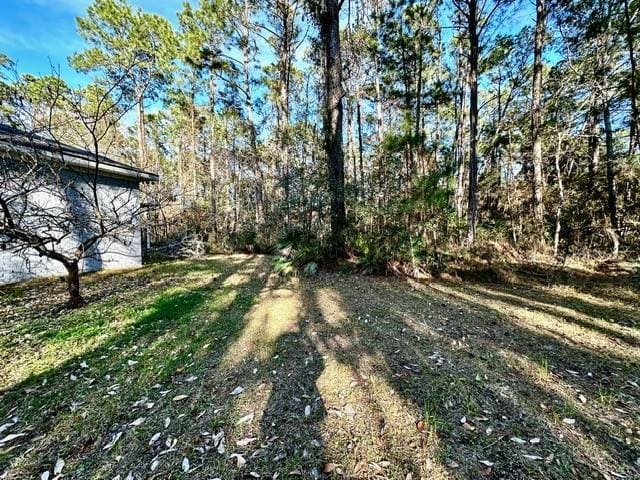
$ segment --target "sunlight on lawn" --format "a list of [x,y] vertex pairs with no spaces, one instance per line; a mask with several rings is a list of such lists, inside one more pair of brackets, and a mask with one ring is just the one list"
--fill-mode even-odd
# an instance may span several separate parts
[[[268,273],[269,258],[254,256],[225,256],[199,261],[154,265],[136,272],[99,278],[115,293],[78,311],[13,324],[16,332],[33,331],[25,345],[5,340],[3,344],[2,386],[0,393],[0,424],[9,425],[4,432],[24,434],[7,448],[0,446],[0,476],[5,468],[8,480],[36,477],[64,458],[66,475],[81,479],[127,477],[187,478],[182,466],[188,458],[191,478],[244,478],[252,471],[265,478],[293,476],[307,478],[350,476],[354,478],[478,478],[494,474],[509,479],[512,471],[527,478],[571,478],[601,472],[628,472],[640,433],[635,375],[639,351],[626,341],[637,338],[637,331],[623,324],[603,321],[603,315],[621,312],[623,323],[636,317],[609,300],[598,303],[576,293],[574,302],[556,306],[555,292],[542,292],[534,300],[488,285],[432,282],[428,286],[384,278],[322,274],[316,278],[284,278]],[[585,312],[589,301],[603,309],[596,317]],[[138,282],[140,290],[132,293],[128,282]]]
[[[421,435],[415,425],[423,418],[419,407],[404,400],[389,383],[388,379],[392,374],[385,363],[384,355],[371,344],[370,349],[362,335],[368,336],[362,318],[353,318],[345,308],[345,300],[339,288],[317,288],[314,295],[318,316],[310,326],[313,330],[312,337],[319,351],[325,358],[325,367],[317,382],[319,392],[323,396],[328,414],[323,430],[327,444],[327,457],[339,459],[345,469],[356,476],[367,477],[383,474],[388,478],[403,478],[408,472],[415,471],[422,477],[437,479],[449,477],[439,458],[437,435]],[[344,445],[351,446],[345,450]]]
[[[572,309],[563,318],[561,313],[554,313],[554,310],[563,311],[568,309],[561,307],[548,307],[544,312],[535,308],[537,302],[529,302],[525,304],[509,302],[509,297],[503,294],[497,295],[485,288],[476,290],[480,295],[474,294],[465,289],[448,286],[441,283],[430,287],[440,292],[476,305],[480,305],[505,315],[515,323],[533,333],[539,333],[544,332],[555,340],[570,346],[604,352],[623,360],[640,360],[640,351],[636,348],[620,348],[620,340],[601,332],[596,329],[598,321],[590,317],[577,315]],[[591,325],[583,325],[569,321],[565,318],[586,318]],[[640,339],[637,331],[629,330],[624,333]],[[613,332],[620,331],[622,327],[606,326]]]
[[91,305],[82,310],[70,312],[60,323],[71,325],[63,329],[47,330],[35,334],[38,338],[33,347],[15,352],[11,361],[4,362],[0,369],[0,389],[9,388],[33,376],[52,370],[74,358],[80,359],[83,355],[111,343],[135,328],[145,323],[149,319],[164,319],[169,315],[180,316],[195,302],[193,297],[203,293],[198,291],[216,278],[207,272],[190,272],[184,277],[187,282],[185,286],[169,288],[160,293],[138,298],[139,302],[133,305],[123,305],[107,300],[106,305]]
[[254,357],[261,362],[273,355],[275,346],[278,339],[287,333],[292,333],[298,331],[302,304],[299,294],[296,290],[296,285],[293,280],[287,280],[288,286],[266,287],[260,294],[255,305],[246,317],[246,324],[240,337],[229,348],[223,361],[223,366],[232,367],[238,364],[247,358]]

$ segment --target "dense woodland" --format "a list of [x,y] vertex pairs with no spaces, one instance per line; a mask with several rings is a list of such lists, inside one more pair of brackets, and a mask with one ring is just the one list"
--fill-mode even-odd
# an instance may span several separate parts
[[639,98],[640,0],[493,0],[203,0],[186,3],[174,21],[134,8],[125,0],[94,0],[84,16],[77,19],[77,31],[87,44],[68,61],[92,80],[80,88],[65,84],[54,64],[50,75],[38,77],[22,73],[11,58],[1,56],[1,121],[34,132],[47,132],[62,142],[79,145],[161,175],[160,184],[145,186],[149,208],[144,217],[154,246],[166,245],[188,235],[199,235],[211,251],[237,250],[264,251],[291,245],[300,264],[349,255],[371,270],[385,267],[391,261],[413,268],[434,268],[449,255],[472,247],[498,244],[528,254],[599,256],[637,255],[640,239],[640,113]]

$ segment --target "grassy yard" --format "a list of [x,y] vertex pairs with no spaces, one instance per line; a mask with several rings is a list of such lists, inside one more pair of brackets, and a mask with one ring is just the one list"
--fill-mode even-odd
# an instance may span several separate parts
[[409,479],[484,478],[640,478],[640,290],[634,278],[579,277],[552,285],[436,281],[424,284],[401,279],[323,273],[311,278],[283,279],[271,274],[268,257],[235,255],[151,265],[137,271],[86,276],[84,283],[89,305],[74,312],[58,310],[65,300],[63,283],[38,282],[0,290],[0,479],[56,478],[98,479],[371,478]]

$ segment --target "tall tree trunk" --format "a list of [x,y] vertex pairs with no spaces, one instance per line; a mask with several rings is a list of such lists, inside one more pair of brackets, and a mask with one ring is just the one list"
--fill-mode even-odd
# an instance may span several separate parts
[[216,132],[215,103],[216,87],[212,76],[209,80],[208,87],[210,115],[210,129],[211,142],[209,156],[209,171],[210,193],[211,224],[214,240],[217,240],[218,230],[217,192],[216,157]]
[[144,114],[144,96],[139,92],[136,106],[137,108],[137,129],[138,151],[138,167],[144,170],[147,166],[146,130]]
[[532,149],[533,177],[533,193],[534,217],[536,225],[536,229],[540,235],[539,239],[542,245],[544,242],[544,216],[543,193],[542,154],[542,138],[541,134],[542,116],[542,55],[544,46],[546,13],[545,0],[536,0],[536,21],[534,47],[533,83],[532,94],[531,123],[533,147]]
[[380,70],[378,54],[374,54],[374,79],[376,103],[376,121],[378,142],[381,144],[384,138],[386,128],[384,120],[383,107],[382,90],[380,76]]
[[289,125],[290,111],[289,105],[290,99],[290,79],[295,38],[294,37],[294,14],[289,0],[277,0],[277,5],[282,23],[277,49],[279,70],[278,85],[278,115],[280,158],[283,166],[283,181],[285,212],[285,229],[289,229],[290,221],[290,179]]
[[588,180],[588,185],[589,193],[591,193],[595,187],[595,176],[599,167],[600,153],[600,129],[598,108],[593,105],[589,112],[588,119],[589,138],[588,142],[589,150],[589,158],[588,171],[589,175]]
[[195,94],[196,93],[192,92],[190,110],[190,144],[191,156],[192,182],[192,202],[196,201],[198,191],[197,178],[197,165],[198,161],[197,154],[197,140],[196,117]]
[[415,120],[414,133],[416,145],[415,152],[415,161],[416,165],[420,162],[423,150],[422,127],[422,87],[423,65],[422,43],[420,39],[418,51],[418,60],[416,93]]
[[614,244],[613,253],[617,257],[619,244],[619,224],[617,211],[616,192],[614,154],[612,128],[610,114],[610,101],[605,97],[603,104],[603,116],[605,128],[606,163],[608,210],[611,227],[610,235]]
[[456,164],[456,187],[454,197],[454,202],[457,215],[460,220],[464,215],[464,205],[466,180],[466,167],[464,141],[464,129],[468,115],[468,111],[466,103],[466,94],[469,74],[465,64],[462,52],[458,51],[457,67],[458,73],[457,87],[459,91],[459,105],[457,105],[456,125],[454,136],[454,144]]
[[263,191],[264,179],[257,150],[257,136],[254,119],[251,78],[250,76],[251,62],[251,51],[250,47],[251,37],[250,20],[251,22],[251,7],[250,0],[244,0],[244,10],[242,18],[243,32],[242,44],[243,58],[243,68],[245,99],[245,108],[249,132],[252,161],[254,169],[255,181],[254,189],[255,201],[255,218],[256,224],[261,225],[264,221],[264,208]]
[[353,124],[353,99],[349,98],[347,101],[347,146],[348,158],[351,163],[352,168],[353,182],[353,186],[357,191],[357,164],[355,148],[355,134]]
[[[183,165],[183,159],[182,155],[178,155],[177,164],[177,176],[179,195],[180,206],[183,207],[185,206],[184,186],[183,173],[184,168]],[[182,151],[183,142],[182,135],[180,135],[178,143],[178,152]]]
[[561,228],[561,223],[562,211],[564,204],[564,188],[560,163],[562,143],[562,135],[558,134],[558,141],[555,156],[555,166],[559,197],[558,205],[556,211],[556,223],[554,235],[554,256],[558,256]]
[[[441,136],[442,136],[441,129],[441,115],[440,100],[437,99],[434,106],[435,110],[434,143],[434,161],[437,168],[440,164],[440,160]],[[438,50],[436,68],[436,80],[439,84],[443,84],[447,81],[443,77],[442,58],[444,50],[444,46],[442,40],[442,34],[436,30]],[[425,129],[423,125],[423,132]]]
[[67,305],[71,308],[77,308],[83,306],[85,302],[80,293],[80,281],[78,260],[67,263],[64,264],[67,271],[67,278],[66,278],[69,297]]
[[469,245],[474,245],[476,238],[476,230],[478,219],[477,203],[478,175],[477,140],[478,118],[478,76],[479,42],[478,19],[477,0],[469,0],[469,14],[468,21],[470,46],[469,65],[469,84],[470,89],[469,130],[469,179],[468,202],[468,241]]
[[362,121],[360,101],[359,90],[356,90],[356,113],[357,119],[358,141],[359,162],[360,180],[360,191],[362,196],[364,196],[364,179],[363,156],[363,144],[362,125]]
[[250,41],[251,43],[250,28],[251,7],[250,0],[244,0],[244,13],[242,18],[243,32],[242,44],[243,58],[243,68],[245,99],[245,108],[249,130],[250,141],[252,153],[256,153],[257,148],[256,131],[254,121],[251,78],[250,79],[251,60]]
[[[376,120],[378,143],[381,144],[383,140],[386,128],[384,120],[383,104],[381,80],[381,73],[380,56],[376,47],[373,57],[374,65],[374,79],[375,93],[376,115]],[[381,0],[373,0],[373,13],[375,18],[376,34],[376,38],[380,40],[382,33],[381,29],[382,25],[382,11]]]
[[631,107],[630,130],[630,139],[629,150],[631,154],[633,151],[640,152],[640,116],[637,97],[638,92],[636,70],[637,72],[634,44],[635,38],[632,29],[632,23],[629,10],[629,0],[624,0],[625,29],[630,65],[630,97]]
[[343,115],[342,65],[341,60],[339,19],[341,2],[337,0],[323,0],[319,15],[320,35],[323,46],[325,66],[325,102],[324,123],[325,145],[329,175],[329,188],[331,195],[331,255],[337,258],[345,254],[345,237],[346,217],[344,183],[344,163],[342,143]]

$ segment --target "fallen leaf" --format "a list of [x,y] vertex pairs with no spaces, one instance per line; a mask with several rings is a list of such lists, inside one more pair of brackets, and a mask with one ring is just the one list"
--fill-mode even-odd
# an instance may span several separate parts
[[113,435],[111,441],[103,447],[103,450],[110,450],[118,441],[121,437],[123,433],[124,432],[117,432],[117,433]]
[[173,396],[173,401],[180,401],[185,399],[189,397],[187,396],[189,395],[181,394],[174,397]]
[[246,463],[246,461],[242,454],[232,453],[229,458],[233,459],[234,458],[236,459],[237,467],[239,468],[243,467]]
[[53,472],[54,476],[57,475],[59,475],[62,471],[65,465],[65,461],[63,459],[59,458],[56,462]]
[[144,417],[140,417],[138,418],[129,424],[129,426],[135,427],[140,425],[144,422],[145,418]]
[[242,417],[237,421],[237,425],[250,422],[253,420],[254,416],[254,414],[252,413]]
[[190,469],[190,463],[187,457],[184,457],[181,464],[183,472],[188,473]]
[[326,474],[330,473],[334,471],[336,467],[336,464],[332,463],[326,463],[323,468],[323,473],[327,473]]
[[237,441],[236,440],[236,445],[239,446],[244,446],[248,445],[258,439],[255,437],[248,437]]
[[482,460],[478,462],[488,467],[493,467],[494,465],[494,463],[487,460]]
[[0,440],[0,446],[1,446],[14,440],[21,437],[26,436],[26,434],[22,433],[18,434],[10,434],[1,439]]
[[156,460],[153,460],[150,466],[150,469],[152,472],[156,470],[158,467],[160,463],[159,460],[155,459]]
[[528,459],[531,460],[543,460],[543,457],[538,456],[534,455],[528,455],[524,454],[523,457]]
[[305,409],[304,413],[306,417],[309,417],[311,413],[311,406],[309,405],[308,404],[305,408]]
[[177,443],[177,439],[173,437],[168,437],[166,441],[165,442],[166,447],[170,449],[173,449]]
[[574,425],[575,423],[575,419],[571,418],[565,418],[561,421],[564,423],[570,425]]
[[158,441],[161,435],[161,433],[160,432],[156,432],[151,438],[149,442],[149,445],[151,445]]
[[226,450],[225,445],[226,441],[225,440],[224,433],[222,430],[219,434],[214,437],[214,444],[217,444],[217,450],[219,454],[224,454]]
[[4,432],[6,430],[10,427],[11,427],[17,423],[16,417],[15,416],[12,420],[4,424],[0,425],[0,433]]
[[232,395],[237,395],[241,394],[244,390],[244,388],[240,386],[238,386],[229,394]]
[[539,437],[536,437],[531,439],[528,441],[532,444],[539,444],[541,440],[540,439]]
[[513,442],[521,445],[527,443],[526,441],[518,437],[512,437],[510,440]]
[[43,480],[48,480],[50,475],[49,471],[45,471],[40,475],[40,479]]

